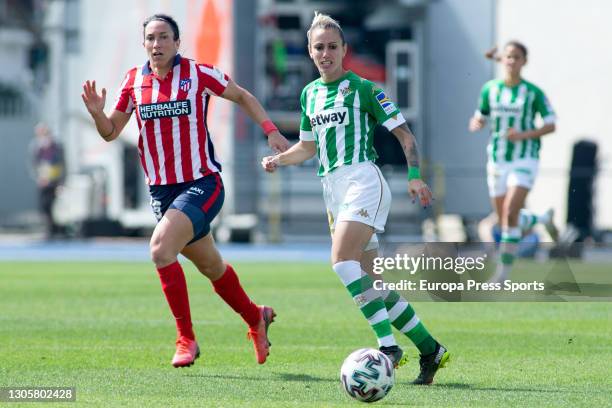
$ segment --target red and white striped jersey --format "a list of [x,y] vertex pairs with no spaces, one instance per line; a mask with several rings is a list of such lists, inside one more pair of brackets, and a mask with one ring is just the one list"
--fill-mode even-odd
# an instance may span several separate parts
[[228,85],[229,77],[211,65],[197,63],[177,54],[174,60],[173,68],[163,80],[157,77],[150,68],[149,63],[133,68],[127,73],[118,93],[115,109],[125,113],[130,113],[135,110],[139,129],[139,140],[138,145],[141,163],[149,185],[164,185],[191,181],[211,173],[221,171],[221,166],[215,156],[213,144],[208,129],[206,119],[210,95],[221,95]]

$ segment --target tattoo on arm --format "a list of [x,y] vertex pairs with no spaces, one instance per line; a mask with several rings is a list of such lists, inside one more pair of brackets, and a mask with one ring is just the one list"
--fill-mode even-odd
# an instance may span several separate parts
[[420,164],[419,161],[419,157],[416,140],[414,136],[408,127],[406,123],[404,123],[397,128],[401,130],[397,138],[401,146],[406,158],[409,167],[415,167],[419,168]]

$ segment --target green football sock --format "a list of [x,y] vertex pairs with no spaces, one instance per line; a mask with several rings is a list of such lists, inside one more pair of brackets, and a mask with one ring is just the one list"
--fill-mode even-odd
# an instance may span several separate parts
[[434,353],[437,343],[420,320],[410,303],[395,291],[390,290],[384,301],[392,325],[401,332],[405,334],[415,345],[418,349],[421,355],[425,355]]
[[379,346],[392,346],[397,344],[393,335],[387,311],[384,302],[377,292],[373,289],[371,278],[361,270],[361,266],[359,262],[355,261],[344,261],[333,264],[333,268],[351,295],[370,325],[376,336]]

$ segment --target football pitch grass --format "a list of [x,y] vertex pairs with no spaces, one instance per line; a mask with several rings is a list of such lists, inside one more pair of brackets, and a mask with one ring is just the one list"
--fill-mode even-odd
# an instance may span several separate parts
[[[279,315],[270,330],[271,354],[266,365],[257,365],[244,323],[213,293],[210,283],[185,262],[195,330],[203,354],[191,368],[175,369],[169,364],[174,351],[174,323],[162,294],[156,273],[150,263],[0,262],[0,387],[76,387],[77,406],[192,407],[320,407],[360,405],[342,393],[338,372],[343,359],[356,348],[377,346],[369,327],[328,265],[307,263],[238,263],[234,264],[245,288],[256,302],[272,305]],[[390,394],[376,405],[387,406],[551,406],[611,406],[612,303],[450,303],[416,302],[415,309],[432,334],[448,347],[452,354],[449,366],[439,371],[433,386],[414,386],[409,383],[418,373],[418,353],[406,337],[396,334],[410,361],[396,372],[396,383]],[[592,266],[610,274],[609,265]],[[537,264],[523,263],[523,268],[538,268]],[[74,405],[48,403],[43,406]],[[27,402],[23,406],[40,406]]]

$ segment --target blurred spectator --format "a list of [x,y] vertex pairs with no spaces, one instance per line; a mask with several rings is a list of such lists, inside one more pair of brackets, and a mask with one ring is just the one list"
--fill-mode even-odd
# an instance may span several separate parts
[[31,149],[33,174],[37,184],[39,197],[39,208],[44,218],[46,235],[49,239],[55,236],[59,233],[59,228],[54,219],[52,211],[58,188],[63,183],[64,177],[64,158],[62,146],[54,139],[48,126],[43,123],[39,123],[35,128],[35,137],[32,142]]

